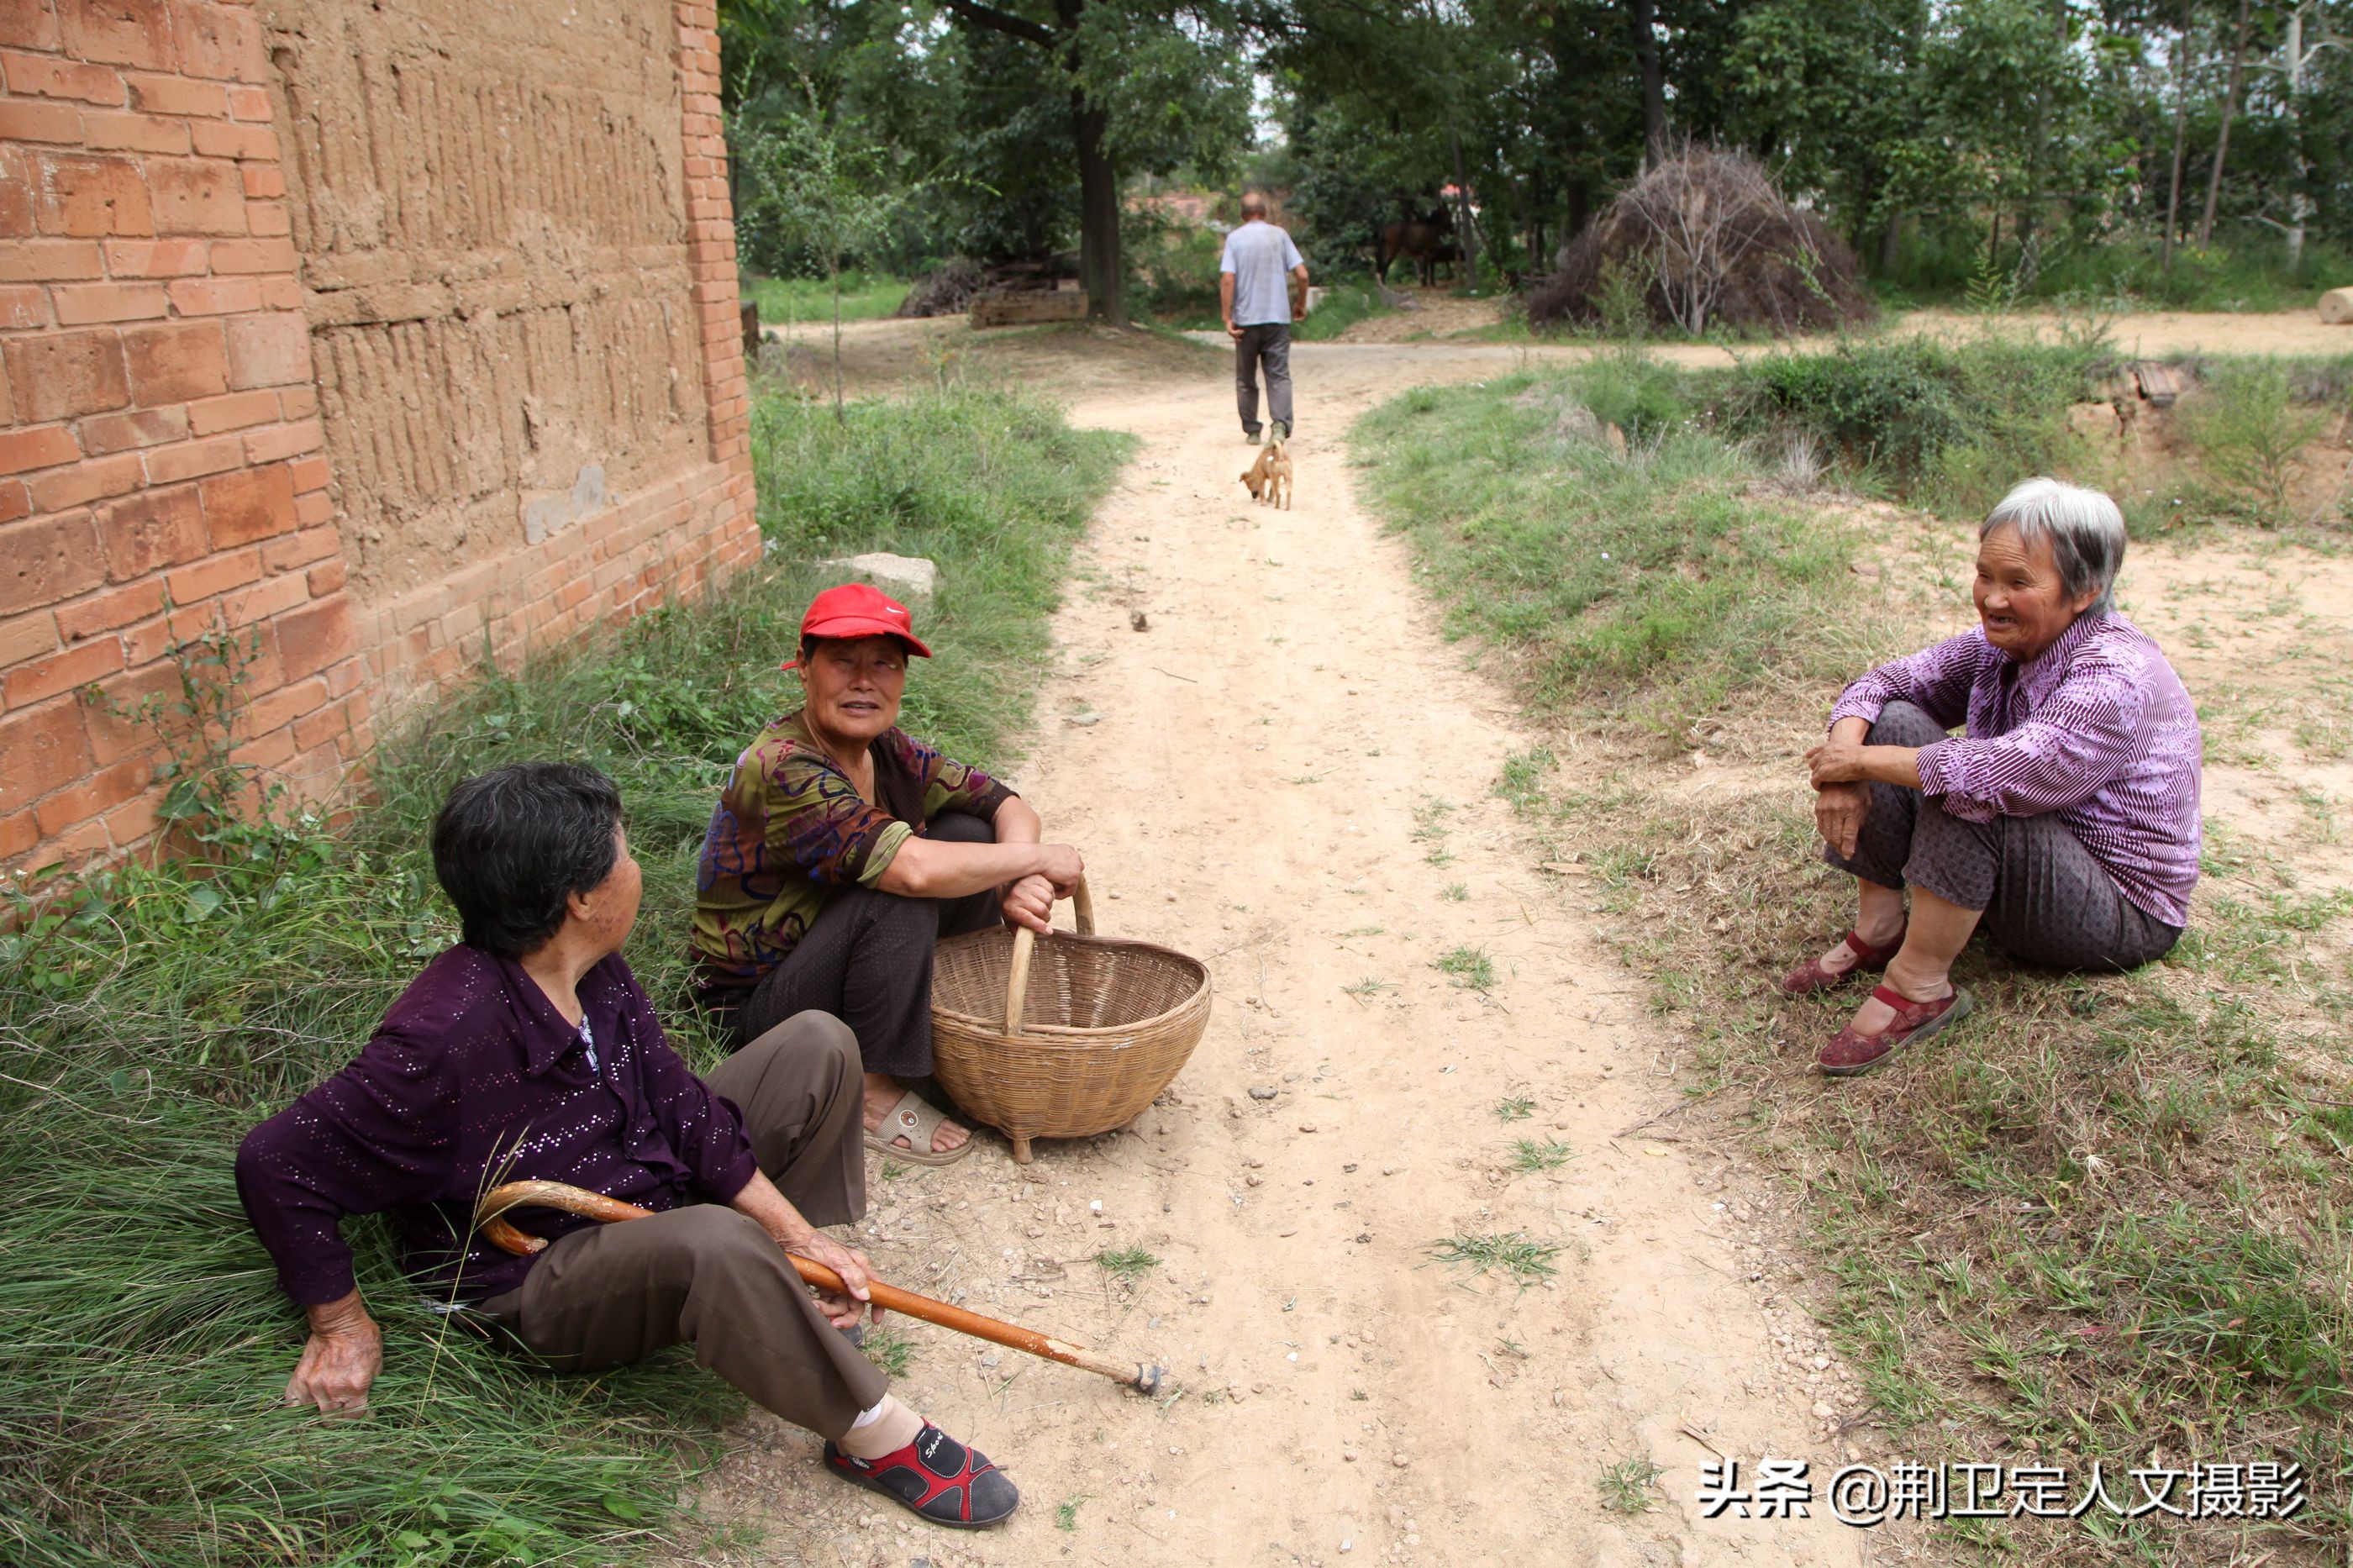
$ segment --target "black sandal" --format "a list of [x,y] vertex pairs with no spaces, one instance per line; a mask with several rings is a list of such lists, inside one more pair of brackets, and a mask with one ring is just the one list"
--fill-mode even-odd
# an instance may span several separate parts
[[999,1523],[1014,1512],[1020,1498],[1013,1483],[985,1456],[956,1442],[927,1421],[913,1443],[873,1460],[848,1455],[828,1440],[823,1447],[827,1468],[851,1483],[885,1495],[932,1522],[957,1529],[981,1529]]

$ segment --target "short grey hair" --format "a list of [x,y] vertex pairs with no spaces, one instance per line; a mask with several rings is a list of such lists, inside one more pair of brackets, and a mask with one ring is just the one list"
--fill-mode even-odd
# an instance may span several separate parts
[[1245,217],[1253,216],[1263,217],[1267,216],[1269,208],[1268,197],[1261,192],[1254,190],[1247,192],[1240,197],[1240,208]]
[[1979,530],[1980,542],[2003,526],[2015,526],[2023,544],[2049,539],[2063,590],[2071,598],[2090,591],[2097,595],[2087,609],[2103,613],[2114,609],[2113,587],[2125,558],[2127,536],[2125,521],[2116,502],[2106,493],[2039,476],[2018,483],[1989,513]]

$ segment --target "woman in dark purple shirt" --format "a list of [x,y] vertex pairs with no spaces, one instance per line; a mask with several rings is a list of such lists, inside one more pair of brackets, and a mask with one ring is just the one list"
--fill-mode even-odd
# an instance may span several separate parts
[[1950,964],[1979,928],[2021,961],[2066,970],[2121,970],[2158,959],[2179,939],[2199,870],[2201,740],[2193,703],[2157,645],[2116,609],[2111,593],[2126,546],[2123,518],[2108,496],[2045,478],[2018,484],[1982,523],[1973,593],[1979,627],[1871,671],[1848,687],[1831,710],[1828,741],[1807,753],[1827,861],[1856,878],[1860,915],[1843,941],[1784,978],[1785,992],[1802,996],[1883,967],[1887,977],[1818,1058],[1824,1074],[1860,1074],[1967,1014],[1972,998],[1949,980]]
[[[391,1211],[411,1273],[440,1301],[473,1307],[554,1368],[595,1372],[683,1341],[709,1368],[780,1416],[822,1435],[828,1468],[939,1522],[970,1528],[1009,1516],[1018,1495],[1004,1474],[889,1395],[884,1376],[841,1335],[865,1312],[869,1260],[819,1230],[864,1212],[860,1058],[852,1032],[830,1015],[806,1011],[768,1029],[702,1082],[679,1058],[618,952],[637,916],[641,887],[612,783],[586,766],[523,763],[461,783],[438,815],[432,838],[437,876],[462,920],[462,941],[428,964],[352,1063],[247,1136],[236,1163],[245,1209],[311,1331],[284,1397],[328,1414],[360,1411],[381,1364],[381,1334],[363,1305],[339,1226],[344,1215]],[[532,1178],[565,1183],[657,1211],[617,1226],[534,1209],[525,1223],[552,1244],[528,1258],[491,1250],[472,1230],[472,1205],[492,1185]],[[848,1296],[813,1296],[786,1258],[786,1250],[831,1267],[851,1289]]]

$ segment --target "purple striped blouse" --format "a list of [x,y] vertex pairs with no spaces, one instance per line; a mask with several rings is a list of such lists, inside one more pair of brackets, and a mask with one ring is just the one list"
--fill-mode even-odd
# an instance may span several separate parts
[[1875,668],[1847,687],[1831,710],[1831,723],[1851,716],[1875,721],[1888,701],[1909,700],[1947,729],[1966,721],[1966,736],[1922,747],[1916,758],[1924,792],[1953,815],[1976,822],[2054,811],[2137,909],[2171,926],[2183,926],[2200,870],[2202,743],[2193,702],[2156,644],[2120,613],[2092,611],[2080,616],[2042,655],[2022,667],[1988,643],[1981,627]]

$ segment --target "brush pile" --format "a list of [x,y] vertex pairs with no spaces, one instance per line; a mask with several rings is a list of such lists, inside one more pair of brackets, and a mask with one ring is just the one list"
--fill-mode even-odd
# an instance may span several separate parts
[[1816,217],[1787,202],[1758,162],[1741,153],[1688,146],[1626,187],[1597,220],[1561,250],[1556,270],[1529,295],[1529,320],[1536,327],[1603,321],[1611,289],[1638,290],[1650,321],[1698,335],[1716,326],[1785,334],[1866,320],[1873,309],[1852,249]]
[[902,319],[959,315],[967,311],[975,296],[993,283],[989,272],[976,262],[963,257],[951,257],[933,272],[915,280],[894,315]]

